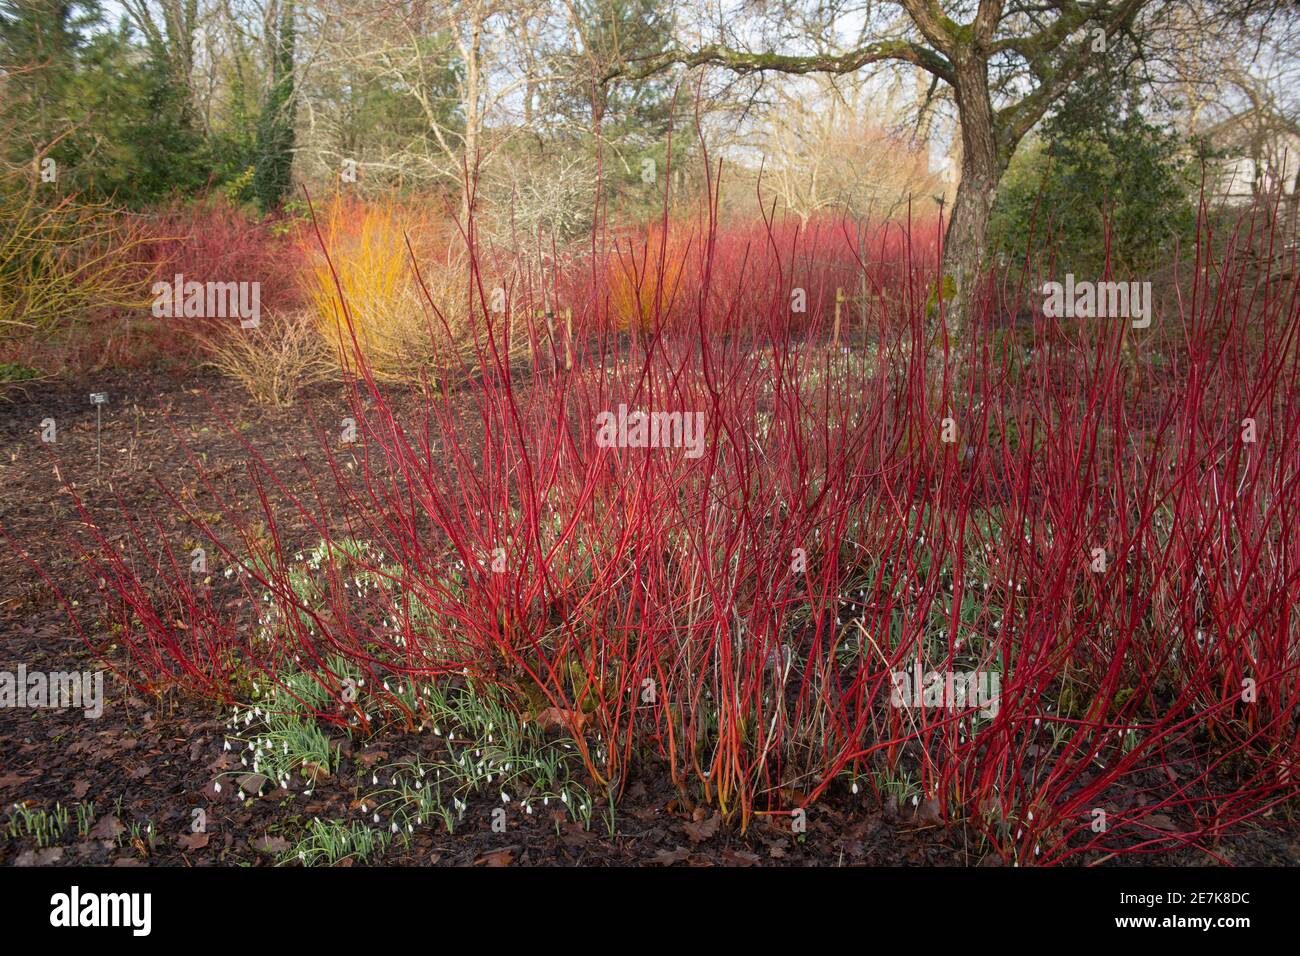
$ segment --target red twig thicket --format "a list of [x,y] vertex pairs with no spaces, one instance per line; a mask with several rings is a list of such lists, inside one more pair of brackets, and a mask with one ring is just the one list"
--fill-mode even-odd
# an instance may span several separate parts
[[[218,196],[210,196],[200,201],[184,204],[177,202],[153,212],[143,223],[148,239],[142,246],[141,263],[153,280],[172,284],[178,274],[184,282],[246,282],[258,284],[261,307],[272,321],[298,307],[303,301],[301,272],[305,262],[293,236],[297,227],[293,220],[253,220]],[[239,324],[216,318],[199,316],[180,321],[150,323],[160,346],[170,355],[193,353],[203,340],[216,340],[241,330]]]
[[[1045,864],[1213,844],[1241,821],[1285,814],[1299,787],[1300,460],[1296,262],[1248,219],[1226,240],[1208,234],[1147,330],[1120,319],[1062,319],[1004,304],[1026,298],[986,294],[953,336],[933,337],[948,308],[936,291],[937,227],[872,231],[767,224],[723,236],[709,216],[690,245],[684,277],[645,330],[621,325],[609,313],[607,255],[554,283],[550,300],[573,310],[571,362],[558,328],[530,328],[538,343],[528,367],[509,362],[511,319],[491,307],[498,280],[473,266],[474,361],[422,389],[414,412],[369,376],[359,349],[348,391],[355,443],[329,422],[300,480],[277,474],[246,441],[247,477],[262,507],[256,514],[173,499],[207,539],[211,584],[146,516],[125,514],[126,541],[115,543],[85,508],[87,570],[102,583],[129,677],[152,689],[172,682],[225,701],[247,699],[249,681],[277,681],[289,670],[313,673],[335,703],[320,716],[370,729],[386,709],[420,726],[420,684],[471,679],[571,733],[593,783],[616,799],[631,775],[660,767],[689,801],[707,801],[743,827],[758,813],[815,812],[818,800],[879,801],[904,817],[963,828],[1004,861]],[[841,345],[830,348],[832,282],[846,288]],[[951,694],[964,675],[978,675],[997,695]],[[223,501],[221,482],[193,462],[207,498]],[[339,660],[364,674],[364,694],[349,693]],[[98,647],[103,626],[80,615],[77,627]]]

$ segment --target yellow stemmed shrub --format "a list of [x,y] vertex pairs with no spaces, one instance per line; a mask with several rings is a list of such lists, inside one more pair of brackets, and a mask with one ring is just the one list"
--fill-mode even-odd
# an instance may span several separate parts
[[53,185],[42,185],[31,169],[0,167],[0,354],[52,347],[86,330],[111,309],[138,309],[148,306],[146,272],[138,263],[138,252],[146,242],[137,224],[119,215],[108,204],[85,202],[74,195],[61,195]]
[[689,257],[694,250],[690,222],[670,222],[665,238],[665,228],[659,223],[652,223],[638,236],[621,238],[606,261],[610,317],[617,328],[649,330],[658,322],[666,321],[683,300],[684,278]]
[[[316,211],[320,237],[310,228],[305,235],[307,265],[304,277],[306,301],[321,333],[346,367],[353,365],[356,347],[360,349],[373,373],[384,380],[408,380],[426,373],[433,377],[454,358],[451,351],[461,346],[466,333],[467,267],[465,257],[449,239],[449,227],[417,209],[391,202],[365,203],[337,197]],[[429,305],[413,267],[412,253],[437,312]]]

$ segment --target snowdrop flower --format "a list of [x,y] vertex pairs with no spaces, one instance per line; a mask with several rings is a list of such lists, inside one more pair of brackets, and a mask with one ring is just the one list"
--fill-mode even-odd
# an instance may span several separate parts
[[214,792],[219,793],[221,792],[221,785],[219,781],[214,781]]

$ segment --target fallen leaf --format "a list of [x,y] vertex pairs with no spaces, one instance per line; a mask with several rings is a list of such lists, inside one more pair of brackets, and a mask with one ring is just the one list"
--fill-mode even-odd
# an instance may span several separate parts
[[234,769],[240,765],[238,758],[232,752],[224,751],[207,766],[206,770],[220,772]]
[[89,833],[90,838],[102,840],[114,840],[126,830],[115,815],[105,815],[99,819]]
[[584,712],[565,710],[551,706],[544,709],[537,716],[537,723],[541,729],[546,730],[554,728],[569,732],[580,733],[587,716]]
[[14,865],[19,867],[36,866],[47,866],[55,864],[63,857],[64,847],[48,847],[38,850],[27,850],[20,854],[14,861]]
[[503,867],[510,866],[514,858],[514,852],[512,848],[507,848],[486,854],[475,860],[473,865],[477,866],[496,867]]
[[206,848],[210,839],[210,834],[206,832],[197,832],[183,835],[177,839],[177,845],[186,850],[196,850]]
[[720,815],[716,813],[701,821],[692,821],[683,823],[683,828],[692,842],[699,843],[712,838],[717,833],[721,820]]
[[690,858],[690,851],[684,847],[678,846],[673,851],[661,850],[657,852],[650,862],[654,864],[665,865],[671,865],[683,862]]
[[271,854],[275,854],[283,852],[289,849],[289,844],[287,840],[281,837],[265,835],[252,842],[252,847],[260,852]]
[[561,841],[568,847],[573,848],[583,846],[593,839],[594,835],[580,824],[575,822],[571,822],[561,837]]
[[330,776],[328,769],[324,766],[310,761],[305,761],[302,765],[301,769],[305,777],[309,779],[311,783],[315,784]]
[[238,778],[238,785],[245,793],[251,795],[256,795],[269,780],[267,777],[259,773],[247,773]]

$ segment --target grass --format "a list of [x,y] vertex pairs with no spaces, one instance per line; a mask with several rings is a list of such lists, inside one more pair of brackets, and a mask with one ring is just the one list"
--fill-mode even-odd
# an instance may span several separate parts
[[82,801],[74,805],[71,812],[59,802],[51,809],[29,807],[23,804],[15,804],[9,813],[5,829],[6,835],[13,840],[33,838],[38,848],[44,848],[61,843],[69,831],[69,826],[75,815],[75,832],[80,839],[87,839],[95,819],[95,806],[93,802]]

